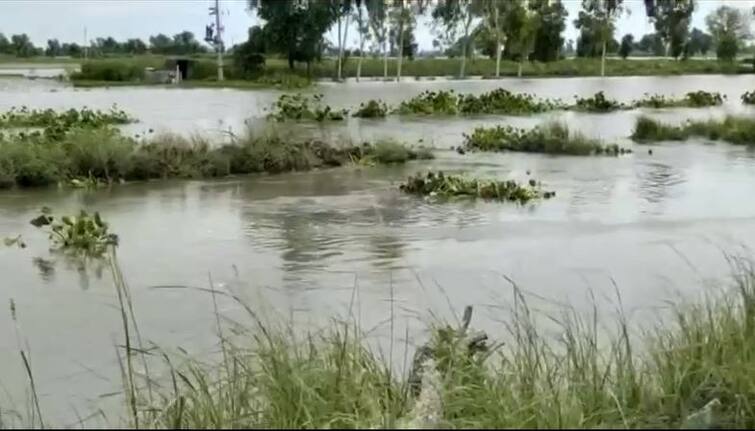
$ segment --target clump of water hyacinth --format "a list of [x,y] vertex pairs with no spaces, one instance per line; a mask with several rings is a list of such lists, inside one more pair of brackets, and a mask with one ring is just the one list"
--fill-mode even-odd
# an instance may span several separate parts
[[275,121],[298,120],[331,121],[338,121],[343,120],[348,114],[348,109],[336,110],[322,103],[323,94],[317,94],[310,97],[298,93],[296,94],[282,94],[274,104],[271,113],[267,116]]
[[512,180],[501,181],[470,178],[459,175],[447,175],[442,172],[435,173],[431,171],[426,174],[419,174],[409,177],[406,182],[402,183],[399,188],[403,192],[416,195],[445,198],[460,197],[466,197],[479,198],[487,200],[510,201],[525,203],[541,197],[546,199],[555,196],[555,192],[541,191],[538,182],[531,179],[526,187]]

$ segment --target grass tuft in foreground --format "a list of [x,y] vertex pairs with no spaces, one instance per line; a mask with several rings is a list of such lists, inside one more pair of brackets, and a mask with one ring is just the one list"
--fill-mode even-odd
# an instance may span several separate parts
[[669,125],[642,115],[636,122],[631,138],[639,142],[647,142],[677,140],[685,140],[692,137],[700,137],[715,141],[721,140],[738,145],[755,145],[755,119],[744,117],[727,116],[724,120],[689,121],[680,126]]
[[609,145],[603,145],[597,140],[588,138],[579,133],[570,133],[568,127],[560,123],[548,123],[528,130],[516,128],[509,126],[497,126],[493,128],[478,127],[469,135],[464,135],[466,149],[473,151],[507,151],[572,155],[615,155],[631,153],[630,149],[622,148],[615,144]]
[[487,200],[512,201],[523,203],[542,197],[548,199],[556,194],[552,192],[541,192],[535,180],[530,180],[529,186],[523,186],[512,180],[505,181],[474,179],[456,175],[446,175],[442,172],[435,173],[431,171],[425,175],[419,174],[408,178],[406,182],[400,185],[400,190],[410,194],[443,198],[464,197],[474,197]]

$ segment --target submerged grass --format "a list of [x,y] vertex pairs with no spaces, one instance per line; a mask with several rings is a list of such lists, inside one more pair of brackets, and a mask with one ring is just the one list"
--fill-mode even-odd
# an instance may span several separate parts
[[471,151],[506,151],[574,155],[615,155],[631,153],[631,150],[620,147],[616,144],[604,145],[598,140],[588,138],[579,133],[571,133],[566,125],[559,123],[548,123],[528,130],[516,128],[509,126],[498,126],[491,128],[478,127],[469,135],[464,135],[464,147]]
[[237,139],[233,143],[215,146],[200,136],[188,138],[173,134],[164,134],[141,140],[123,136],[118,130],[111,128],[77,128],[69,131],[59,138],[49,139],[45,134],[0,136],[0,188],[41,186],[65,182],[76,186],[121,181],[173,178],[210,178],[253,173],[274,173],[344,165],[355,159],[369,158],[372,163],[399,163],[428,156],[428,150],[412,150],[398,143],[354,145],[348,143],[332,145],[319,141],[284,139],[276,133],[258,136],[251,131]]
[[700,137],[715,141],[719,140],[738,145],[755,145],[755,118],[728,116],[723,120],[689,121],[679,126],[669,125],[642,115],[636,122],[631,138],[639,142],[649,142],[669,140],[685,140],[691,137]]

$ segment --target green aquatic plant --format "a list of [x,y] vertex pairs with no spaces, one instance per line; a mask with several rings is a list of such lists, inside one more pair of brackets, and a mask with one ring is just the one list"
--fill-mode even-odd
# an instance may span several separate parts
[[520,94],[514,93],[502,88],[478,95],[467,94],[459,96],[459,112],[463,114],[509,114],[513,115],[537,113],[563,108],[565,107],[559,100],[539,99],[532,95],[528,94]]
[[353,117],[366,118],[381,118],[386,117],[389,111],[388,105],[380,100],[376,100],[372,99],[365,103],[361,103],[358,109],[353,113]]
[[320,94],[316,94],[311,97],[299,93],[295,94],[283,94],[279,98],[273,105],[272,111],[267,117],[280,122],[288,120],[312,120],[320,122],[325,121],[339,121],[344,119],[348,114],[348,110],[335,110],[328,105],[324,105],[322,101],[324,95]]
[[475,179],[457,175],[446,175],[442,172],[435,173],[431,171],[425,175],[419,174],[410,177],[398,187],[403,192],[416,195],[446,198],[457,197],[475,197],[487,200],[512,201],[523,203],[540,197],[547,198],[554,196],[554,192],[541,192],[536,181],[530,180],[529,186],[523,186],[512,180],[504,181]]
[[741,95],[741,99],[742,103],[750,105],[755,105],[755,91],[747,91]]
[[723,104],[725,96],[718,92],[708,92],[700,90],[701,91],[688,92],[684,97],[685,105],[683,106],[694,107],[698,107],[717,106]]
[[722,120],[713,119],[701,121],[689,121],[679,126],[663,124],[662,122],[644,116],[637,119],[631,138],[637,141],[642,142],[673,140],[685,140],[691,137],[700,137],[715,141],[719,140],[738,145],[755,145],[755,119],[744,117],[728,116]]
[[351,153],[352,162],[362,165],[372,166],[380,164],[398,164],[405,163],[412,160],[426,160],[435,158],[432,151],[425,147],[411,148],[406,145],[390,139],[388,140],[380,140],[373,144],[369,143],[365,143],[360,147],[356,147]]
[[617,110],[626,109],[627,107],[623,104],[615,100],[607,98],[602,90],[589,97],[583,97],[575,96],[575,103],[572,108],[573,109],[578,111],[593,112],[609,112]]
[[717,92],[708,92],[700,90],[686,93],[684,97],[677,99],[656,94],[652,95],[645,94],[643,98],[632,102],[631,107],[637,107],[660,108],[686,107],[693,108],[715,106],[721,105],[725,99],[725,95]]
[[54,248],[58,250],[88,257],[100,257],[105,254],[109,246],[118,246],[118,236],[110,232],[108,224],[104,222],[97,211],[91,215],[82,210],[78,216],[67,216],[57,217],[53,215],[51,209],[44,207],[39,215],[29,222],[37,228],[46,228],[49,233],[49,237]]
[[498,126],[490,128],[478,127],[470,135],[464,134],[464,149],[472,151],[505,151],[573,155],[617,155],[631,153],[631,149],[626,149],[615,144],[603,145],[599,140],[587,138],[582,133],[571,133],[566,125],[559,123],[547,123],[528,130],[506,126]]
[[458,101],[458,95],[452,90],[445,90],[433,91],[427,90],[410,99],[400,103],[395,112],[402,115],[411,114],[432,115],[436,114],[441,115],[454,115],[459,112]]
[[66,128],[79,127],[99,127],[117,124],[125,124],[135,121],[126,112],[113,105],[109,111],[92,110],[86,107],[79,109],[71,109],[64,111],[56,111],[52,109],[37,110],[23,106],[19,108],[13,107],[9,110],[0,114],[0,128],[7,127],[21,128],[38,127],[44,128],[51,127],[62,127]]

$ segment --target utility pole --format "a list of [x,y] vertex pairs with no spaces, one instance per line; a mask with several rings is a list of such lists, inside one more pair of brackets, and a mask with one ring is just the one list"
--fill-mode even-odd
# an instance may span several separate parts
[[210,7],[211,13],[209,14],[215,14],[216,20],[216,27],[215,46],[217,53],[218,81],[224,81],[223,66],[223,49],[222,32],[219,3],[219,0],[215,0],[215,5],[214,10]]

